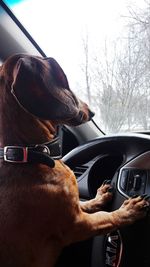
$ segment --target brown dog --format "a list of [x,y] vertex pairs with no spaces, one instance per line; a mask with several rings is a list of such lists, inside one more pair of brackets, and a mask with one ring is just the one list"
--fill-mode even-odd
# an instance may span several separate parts
[[[104,204],[111,199],[111,193],[107,192],[110,185],[106,184],[102,185],[98,191],[95,199],[89,201],[81,204],[79,200],[78,190],[75,176],[72,171],[59,160],[53,160],[49,155],[49,150],[46,145],[42,144],[53,140],[56,130],[57,124],[64,123],[70,125],[77,125],[88,121],[92,115],[88,108],[88,106],[75,97],[69,88],[66,76],[55,60],[51,58],[43,58],[25,55],[20,54],[11,57],[0,67],[0,144],[1,148],[0,173],[0,266],[7,267],[53,267],[63,247],[73,242],[86,239],[94,235],[107,233],[121,227],[132,223],[136,220],[144,217],[146,213],[143,207],[149,203],[140,197],[126,200],[118,210],[111,212],[106,212],[100,211]],[[51,163],[46,163],[49,157]],[[34,146],[33,144],[41,144],[41,145]],[[41,154],[46,155],[41,158]]]

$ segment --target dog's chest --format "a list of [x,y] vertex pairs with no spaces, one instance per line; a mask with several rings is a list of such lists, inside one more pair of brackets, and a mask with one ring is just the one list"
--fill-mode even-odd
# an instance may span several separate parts
[[59,160],[60,161],[55,161],[55,167],[51,169],[47,168],[45,172],[43,172],[43,179],[46,183],[49,191],[54,192],[55,190],[56,194],[69,195],[71,195],[70,194],[78,192],[76,178],[72,170],[68,167],[61,161]]

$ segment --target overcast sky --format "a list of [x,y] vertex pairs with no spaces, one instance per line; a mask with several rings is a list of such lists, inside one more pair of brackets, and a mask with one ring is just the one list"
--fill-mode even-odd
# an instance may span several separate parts
[[122,33],[124,20],[123,16],[127,14],[128,7],[133,5],[142,6],[144,1],[145,0],[54,0],[25,0],[21,1],[17,0],[8,0],[5,2],[14,2],[12,6],[13,11],[22,23],[46,54],[48,56],[54,57],[62,66],[69,77],[69,81],[73,83],[77,80],[78,74],[81,71],[79,67],[83,56],[82,43],[82,39],[87,31],[89,35],[92,48],[97,47],[104,43],[104,39],[114,39]]

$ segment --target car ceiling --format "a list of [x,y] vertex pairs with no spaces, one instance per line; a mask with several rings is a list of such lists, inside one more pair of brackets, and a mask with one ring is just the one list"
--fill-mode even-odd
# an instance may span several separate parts
[[1,42],[0,49],[0,61],[3,61],[9,56],[16,53],[29,53],[33,55],[40,55],[45,56],[44,52],[43,52],[33,39],[13,14],[4,3],[3,1],[0,1],[0,44]]

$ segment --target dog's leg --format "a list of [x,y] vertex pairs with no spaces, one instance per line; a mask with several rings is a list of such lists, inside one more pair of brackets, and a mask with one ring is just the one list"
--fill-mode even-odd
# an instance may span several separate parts
[[119,209],[112,212],[107,212],[101,211],[94,213],[90,214],[83,212],[81,212],[76,221],[72,230],[73,235],[72,238],[73,242],[86,239],[98,234],[105,234],[109,232],[111,232],[121,227],[132,224],[133,223],[137,220],[145,217],[146,215],[146,206],[149,206],[149,203],[141,197],[140,196],[135,198],[131,198],[125,201]]
[[85,212],[89,213],[93,213],[101,210],[104,209],[105,205],[112,200],[113,194],[113,189],[108,180],[105,184],[104,182],[99,189],[98,187],[97,193],[94,199],[88,200],[90,201],[80,202],[81,209]]

